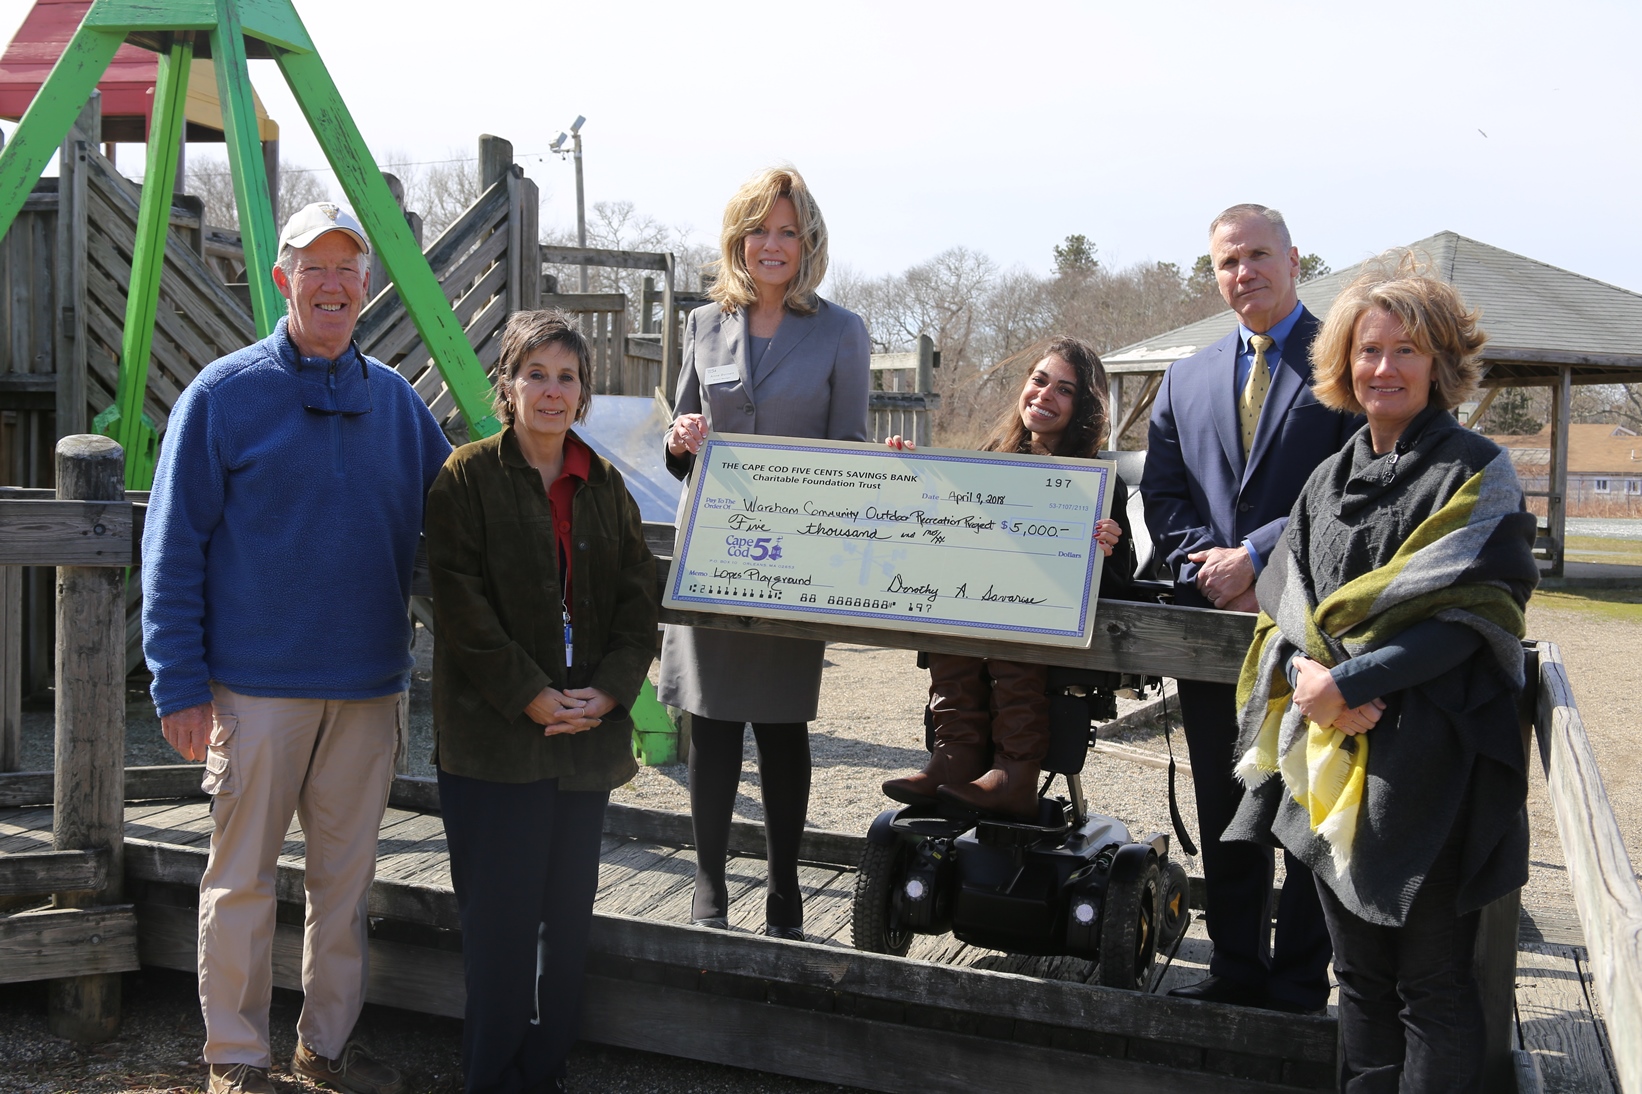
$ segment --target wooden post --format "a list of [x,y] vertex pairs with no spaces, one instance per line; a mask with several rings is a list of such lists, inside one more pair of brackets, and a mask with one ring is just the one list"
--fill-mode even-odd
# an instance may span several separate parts
[[539,226],[540,198],[538,185],[526,176],[520,167],[518,206],[519,232],[520,305],[524,309],[535,310],[541,308],[542,282],[542,265],[540,259],[540,231]]
[[501,229],[507,232],[506,277],[505,296],[507,309],[511,313],[522,309],[522,293],[525,270],[533,257],[539,262],[539,245],[531,244],[527,249],[522,232],[522,169],[510,163],[503,171],[502,177],[506,183],[508,206],[505,226]]
[[[917,344],[918,362],[916,372],[916,389],[921,395],[930,396],[934,390],[933,372],[936,358],[933,340],[928,334],[920,334]],[[926,398],[923,402],[923,408],[913,414],[915,425],[916,443],[928,447],[932,442],[932,413],[928,405],[933,400]]]
[[20,770],[23,620],[22,605],[23,596],[22,567],[0,565],[0,772]]
[[[58,567],[56,675],[56,715],[53,840],[55,850],[107,849],[109,882],[104,890],[54,894],[56,907],[77,908],[118,901],[122,891],[125,708],[124,703],[125,625],[123,571],[117,567]],[[48,981],[48,1023],[53,1034],[82,1043],[106,1040],[117,1035],[120,1018],[120,976],[112,972]],[[57,498],[67,500],[120,501],[124,498],[124,453],[110,437],[77,434],[58,441],[56,465]]]
[[[1482,908],[1474,949],[1473,969],[1482,1003],[1484,1040],[1484,1090],[1510,1090],[1514,1081],[1515,1010],[1518,939],[1521,908],[1521,890],[1513,890]],[[1531,760],[1537,688],[1537,657],[1530,657],[1527,669],[1528,688],[1523,703],[1521,727],[1525,761]]]
[[87,250],[88,230],[86,162],[89,150],[101,136],[100,93],[93,94],[61,145],[60,156],[56,269],[57,322],[53,334],[56,381],[56,429],[58,438],[85,433],[88,426],[86,381],[87,363]]
[[224,126],[224,135],[233,183],[257,337],[267,337],[286,311],[285,303],[272,281],[272,271],[277,259],[279,229],[274,223],[274,209],[270,199],[254,105],[254,95],[247,66],[243,29],[238,5],[234,3],[218,3],[218,24],[210,31],[209,44]]
[[510,141],[490,134],[481,134],[479,138],[479,187],[482,192],[501,179],[513,164],[513,147]]
[[654,276],[647,275],[643,278],[642,287],[640,318],[640,333],[658,333],[658,327],[652,310],[654,302],[655,288]]
[[1108,450],[1115,450],[1121,448],[1120,438],[1117,431],[1123,420],[1123,399],[1125,392],[1125,379],[1123,375],[1109,376],[1109,392],[1108,423],[1110,434],[1105,445]]
[[670,406],[676,401],[682,358],[674,307],[676,261],[672,252],[666,252],[663,285],[663,296],[661,318],[661,338],[663,369],[663,381],[666,397]]
[[1553,416],[1551,447],[1551,461],[1547,501],[1548,533],[1551,540],[1552,554],[1549,576],[1559,577],[1563,576],[1566,551],[1566,513],[1571,397],[1571,368],[1563,366],[1558,369],[1558,380],[1552,390]]
[[[381,261],[380,255],[374,247],[368,262],[369,276],[368,294],[373,298],[385,290],[390,284],[385,265]],[[406,198],[404,184],[397,176],[389,172],[383,172],[382,177],[399,209],[403,212]],[[410,214],[406,214],[408,224]]]
[[412,768],[412,753],[410,733],[410,708],[411,698],[409,688],[401,694],[397,709],[396,727],[395,775],[410,775]]

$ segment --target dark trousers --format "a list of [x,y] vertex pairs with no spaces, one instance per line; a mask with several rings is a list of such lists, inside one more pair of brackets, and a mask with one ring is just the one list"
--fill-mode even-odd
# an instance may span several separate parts
[[[811,780],[811,762],[807,723],[753,723],[765,820],[767,855],[766,925],[802,928],[802,898],[797,875],[799,846],[807,811]],[[729,914],[725,871],[732,812],[741,772],[745,724],[693,715],[688,766],[693,829],[697,860],[692,919],[720,918]]]
[[565,1059],[577,1036],[588,938],[598,878],[599,854],[608,792],[561,792],[557,778],[516,785],[468,778],[439,771],[438,779],[453,882],[463,935],[464,976],[467,995],[463,1035],[463,1064],[467,1094],[545,1091],[564,1073]]
[[1178,684],[1182,716],[1192,764],[1206,889],[1207,928],[1213,945],[1210,973],[1267,993],[1273,1000],[1309,1010],[1327,1005],[1330,941],[1311,872],[1299,859],[1285,851],[1286,880],[1277,903],[1275,943],[1271,926],[1275,852],[1271,847],[1245,842],[1226,842],[1218,838],[1232,820],[1243,792],[1234,775],[1237,734],[1235,688],[1230,685],[1181,680]]
[[1318,884],[1323,909],[1334,944],[1335,969],[1340,988],[1339,1013],[1342,1054],[1342,1090],[1355,1094],[1460,1094],[1480,1090],[1485,1048],[1484,1018],[1473,963],[1481,910],[1460,915],[1456,911],[1461,841],[1451,838],[1417,892],[1403,927],[1395,928],[1369,924],[1345,909],[1333,892]]

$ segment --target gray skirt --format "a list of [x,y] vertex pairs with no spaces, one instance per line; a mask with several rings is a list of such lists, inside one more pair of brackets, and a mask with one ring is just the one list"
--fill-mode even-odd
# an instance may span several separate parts
[[816,718],[825,644],[822,640],[808,640],[671,625],[665,627],[660,663],[658,695],[663,703],[705,717],[734,722],[784,723],[809,722]]

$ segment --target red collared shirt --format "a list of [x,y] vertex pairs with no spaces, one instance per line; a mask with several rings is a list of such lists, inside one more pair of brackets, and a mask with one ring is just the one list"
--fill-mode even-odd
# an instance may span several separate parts
[[589,473],[592,453],[588,446],[572,434],[567,434],[561,473],[548,490],[548,500],[553,513],[554,528],[561,570],[560,583],[566,613],[573,602],[571,594],[572,568],[572,503],[578,481],[585,482]]

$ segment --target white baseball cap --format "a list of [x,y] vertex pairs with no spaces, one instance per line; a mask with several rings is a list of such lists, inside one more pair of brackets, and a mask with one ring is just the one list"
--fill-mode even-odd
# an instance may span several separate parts
[[347,233],[358,243],[364,254],[371,255],[371,246],[359,221],[333,202],[316,202],[303,207],[288,220],[280,236],[279,247],[282,252],[287,247],[298,249],[306,247],[327,232],[340,231]]

